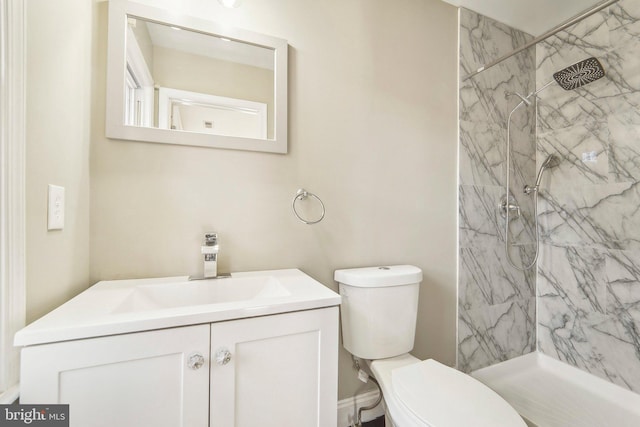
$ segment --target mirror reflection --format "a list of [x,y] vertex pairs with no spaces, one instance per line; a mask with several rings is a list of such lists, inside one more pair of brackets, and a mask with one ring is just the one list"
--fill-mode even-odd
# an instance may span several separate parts
[[274,139],[275,50],[270,48],[159,23],[136,16],[127,15],[126,44],[126,67],[124,105],[124,124],[130,126],[176,130],[208,134],[260,139]]

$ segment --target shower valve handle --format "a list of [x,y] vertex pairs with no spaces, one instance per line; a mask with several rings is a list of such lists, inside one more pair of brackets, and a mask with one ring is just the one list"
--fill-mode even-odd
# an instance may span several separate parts
[[507,196],[503,196],[498,207],[500,211],[502,217],[506,219],[507,217],[507,213],[509,212],[508,216],[510,221],[516,219],[520,217],[521,213],[520,207],[515,199],[510,196],[507,201]]

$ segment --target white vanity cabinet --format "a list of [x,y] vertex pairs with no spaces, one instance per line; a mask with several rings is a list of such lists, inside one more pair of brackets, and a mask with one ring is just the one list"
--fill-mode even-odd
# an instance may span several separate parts
[[278,315],[237,320],[212,324],[211,399],[211,427],[289,427],[335,427],[337,422],[337,395],[338,307],[289,313]]
[[29,346],[22,349],[21,403],[68,403],[70,407],[70,425],[74,427],[179,427],[242,427],[297,426],[335,427],[337,419],[338,306],[196,325]]
[[[20,403],[47,404],[65,403],[70,405],[70,425],[77,427],[140,427],[144,426],[165,427],[187,426],[204,427],[208,426],[208,399],[209,395],[208,360],[210,341],[210,325],[204,325],[183,327],[32,346],[23,348],[21,358],[21,382]],[[196,363],[199,353],[205,363],[198,369],[188,367],[189,359]]]

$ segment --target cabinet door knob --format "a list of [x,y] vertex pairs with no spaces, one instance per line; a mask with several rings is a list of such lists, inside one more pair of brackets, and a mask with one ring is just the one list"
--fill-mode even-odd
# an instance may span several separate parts
[[226,365],[231,359],[232,355],[230,351],[226,348],[222,347],[217,350],[215,354],[215,357],[217,364],[222,365]]
[[201,368],[204,364],[205,360],[202,354],[198,353],[192,353],[188,358],[187,365],[190,369],[195,370],[197,370]]

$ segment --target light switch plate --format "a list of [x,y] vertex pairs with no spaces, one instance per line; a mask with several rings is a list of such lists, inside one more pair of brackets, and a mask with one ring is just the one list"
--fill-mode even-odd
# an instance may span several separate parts
[[64,228],[65,206],[65,189],[66,188],[54,185],[48,185],[48,230],[60,230]]

